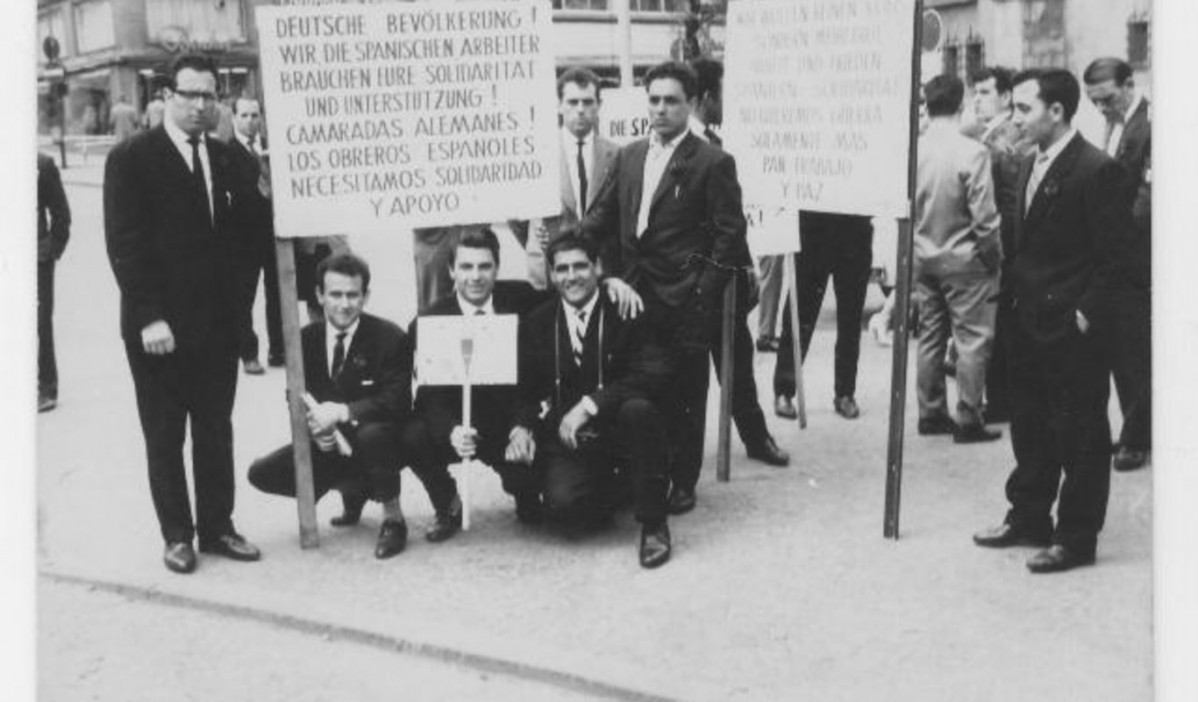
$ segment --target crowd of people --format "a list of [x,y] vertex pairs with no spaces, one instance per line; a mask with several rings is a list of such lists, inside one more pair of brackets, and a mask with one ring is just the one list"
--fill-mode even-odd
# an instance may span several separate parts
[[[408,329],[363,311],[370,297],[371,267],[342,241],[316,241],[297,254],[299,289],[310,310],[301,345],[315,495],[339,491],[344,508],[333,525],[355,525],[368,501],[380,502],[383,516],[374,555],[386,559],[403,551],[409,534],[400,505],[400,470],[410,466],[430,497],[435,516],[424,536],[433,543],[449,539],[462,528],[463,506],[449,464],[477,460],[496,471],[521,523],[553,522],[588,531],[604,527],[616,511],[630,507],[641,528],[636,551],[643,568],[659,567],[671,558],[670,518],[694,510],[702,465],[711,367],[720,365],[724,291],[738,285],[733,334],[733,416],[749,457],[780,467],[791,460],[770,435],[757,395],[748,311],[761,300],[757,350],[777,352],[774,413],[794,418],[794,332],[785,313],[779,338],[772,334],[780,295],[769,279],[780,260],[752,260],[735,160],[719,146],[721,66],[702,60],[659,64],[644,76],[652,134],[620,149],[597,134],[603,82],[588,69],[570,68],[558,78],[562,210],[557,217],[508,224],[530,253],[529,281],[498,281],[500,245],[495,229],[486,223],[417,230],[418,317]],[[1106,406],[1112,372],[1125,416],[1114,467],[1127,470],[1145,464],[1148,450],[1150,172],[1146,99],[1138,95],[1127,63],[1101,58],[1085,72],[1086,93],[1111,121],[1105,149],[1091,145],[1070,126],[1082,89],[1068,71],[988,68],[972,77],[976,123],[960,123],[966,86],[954,76],[937,76],[923,88],[928,123],[920,139],[915,211],[915,299],[919,310],[918,431],[972,444],[1002,436],[987,425],[1010,419],[1016,466],[1006,488],[1011,507],[1002,526],[974,535],[980,546],[1039,545],[1028,567],[1044,573],[1093,562],[1107,498],[1112,449]],[[209,57],[186,55],[170,68],[162,125],[119,143],[107,157],[104,184],[104,221],[110,262],[121,291],[121,326],[146,445],[151,490],[170,571],[192,572],[199,551],[252,562],[261,552],[233,528],[232,406],[239,359],[246,374],[263,373],[250,314],[260,269],[267,275],[268,365],[284,364],[275,272],[268,153],[262,141],[260,104],[245,96],[235,100],[228,144],[212,135],[217,69]],[[855,387],[872,237],[869,217],[801,211],[797,265],[800,349],[806,355],[829,277],[837,300],[834,410],[848,420],[859,416]],[[464,421],[461,388],[422,385],[414,364],[420,317],[518,315],[518,384],[474,388],[469,422]],[[294,497],[297,487],[290,443],[249,466],[249,483],[264,492]],[[182,449],[189,421],[196,503],[193,520]],[[954,352],[958,403],[950,414],[944,379]]]

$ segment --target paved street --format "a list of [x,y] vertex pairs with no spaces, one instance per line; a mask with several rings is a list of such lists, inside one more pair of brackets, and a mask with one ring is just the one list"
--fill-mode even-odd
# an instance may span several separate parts
[[[335,495],[319,505],[321,547],[307,552],[298,547],[295,502],[258,494],[244,479],[250,461],[289,440],[282,371],[240,379],[234,418],[238,476],[237,527],[265,551],[263,562],[245,565],[207,557],[193,576],[176,576],[163,569],[131,383],[118,334],[117,291],[104,252],[98,167],[65,171],[75,222],[70,245],[58,269],[59,409],[38,418],[39,653],[45,700],[257,700],[410,698],[404,680],[417,678],[430,699],[615,699],[1027,701],[1133,702],[1152,699],[1152,469],[1113,476],[1110,508],[1095,567],[1052,576],[1032,576],[1022,565],[1030,550],[988,551],[972,546],[970,533],[1000,520],[1004,512],[1003,484],[1012,461],[1009,440],[967,448],[914,434],[914,392],[909,393],[902,528],[899,542],[881,538],[891,351],[863,339],[858,396],[864,415],[853,423],[837,417],[831,408],[833,327],[824,318],[805,366],[810,424],[805,431],[769,412],[773,355],[757,356],[757,379],[776,438],[795,457],[787,470],[748,461],[734,438],[732,482],[718,485],[714,479],[715,401],[710,403],[708,454],[696,511],[671,521],[675,558],[661,570],[644,572],[636,562],[637,526],[624,514],[610,531],[586,539],[520,526],[493,473],[472,477],[473,529],[442,545],[430,545],[418,536],[432,514],[420,484],[405,472],[403,505],[414,533],[407,553],[381,563],[371,553],[380,515],[372,505],[357,529],[331,530],[327,520],[340,509]],[[406,322],[398,274],[380,274],[369,309]],[[380,272],[412,264],[395,243],[377,238],[354,244]],[[121,689],[120,679],[179,680],[186,694],[137,697]],[[182,664],[202,648],[228,650],[205,673]],[[245,684],[221,687],[225,666]],[[389,686],[367,673],[386,669]],[[178,637],[157,632],[178,623]]]

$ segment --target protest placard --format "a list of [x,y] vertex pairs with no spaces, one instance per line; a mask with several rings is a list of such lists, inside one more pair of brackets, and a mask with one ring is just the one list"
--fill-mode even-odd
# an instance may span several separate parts
[[545,0],[492,0],[488,2],[352,4],[256,8],[260,39],[263,88],[272,156],[271,175],[277,234],[288,237],[376,231],[397,232],[413,228],[544,216],[560,211],[554,60],[547,37],[552,28],[550,4]]
[[604,89],[601,94],[602,103],[600,110],[599,134],[613,142],[622,146],[635,140],[649,135],[650,126],[647,94],[643,85]]
[[750,251],[754,257],[771,256],[798,252],[801,249],[798,224],[798,211],[790,207],[776,206],[758,206],[746,204],[744,208],[747,225],[747,238]]
[[906,216],[913,35],[909,30],[916,0],[760,0],[730,4],[727,26],[725,96],[725,147],[736,156],[742,183],[756,203],[819,211],[895,217]]
[[415,366],[417,382],[421,385],[463,385],[467,383],[467,370],[463,352],[462,339],[470,339],[471,352],[469,367],[469,385],[509,385],[517,383],[517,347],[518,319],[516,315],[484,315],[480,316],[430,316],[418,318],[416,360]]

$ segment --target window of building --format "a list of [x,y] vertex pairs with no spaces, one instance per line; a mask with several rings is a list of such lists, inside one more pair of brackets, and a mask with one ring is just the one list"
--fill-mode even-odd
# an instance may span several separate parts
[[670,13],[685,12],[689,11],[689,4],[688,0],[630,0],[632,12],[663,12]]
[[979,37],[972,37],[966,42],[965,53],[965,75],[967,79],[985,66],[984,41]]
[[146,18],[149,37],[152,42],[159,42],[165,36],[176,36],[181,33],[188,40],[199,42],[221,42],[244,41],[244,32],[242,24],[242,0],[230,0],[198,2],[191,0],[146,0]]
[[53,36],[59,41],[61,54],[65,55],[70,53],[65,43],[64,17],[62,12],[56,9],[39,16],[37,23],[37,44],[36,49],[39,61],[44,61],[45,57],[42,51],[43,42],[48,37]]
[[943,64],[942,73],[946,75],[960,76],[960,45],[955,43],[945,45],[942,50],[943,58]]
[[1135,69],[1146,69],[1150,67],[1150,27],[1147,19],[1139,18],[1134,18],[1128,22],[1128,61]]
[[605,11],[609,9],[609,4],[608,0],[552,0],[552,8],[556,10],[582,10]]
[[107,0],[95,0],[74,6],[74,22],[77,48],[80,53],[86,53],[110,47],[115,44],[115,35],[111,3]]

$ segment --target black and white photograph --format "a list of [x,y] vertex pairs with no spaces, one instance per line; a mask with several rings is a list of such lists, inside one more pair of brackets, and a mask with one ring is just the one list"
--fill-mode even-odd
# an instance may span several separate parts
[[1189,77],[1198,9],[1178,0],[21,0],[9,19],[5,207],[19,223],[0,253],[0,282],[15,318],[4,327],[4,424],[11,430],[1,558],[12,699],[45,702],[305,701],[984,702],[1182,702],[1198,698],[1197,434],[1188,411],[1198,384],[1192,189],[1198,178],[1198,104]]

